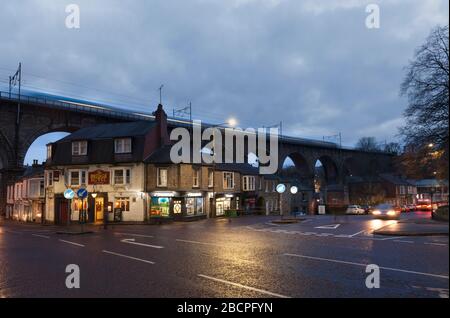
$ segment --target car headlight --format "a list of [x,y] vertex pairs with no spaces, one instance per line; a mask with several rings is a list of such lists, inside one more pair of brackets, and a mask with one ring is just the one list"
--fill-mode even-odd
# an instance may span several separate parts
[[380,215],[381,213],[382,212],[378,210],[375,210],[371,212],[373,213],[371,214],[376,215]]
[[389,210],[387,213],[387,215],[392,216],[396,215],[396,212],[393,210]]

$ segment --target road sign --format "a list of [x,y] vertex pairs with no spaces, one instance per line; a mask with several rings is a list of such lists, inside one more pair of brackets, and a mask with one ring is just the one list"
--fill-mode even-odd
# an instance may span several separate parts
[[286,188],[287,187],[283,184],[278,184],[276,187],[276,191],[281,194],[285,192]]
[[88,195],[88,191],[86,189],[82,188],[80,188],[77,192],[77,196],[82,199],[86,198]]
[[69,188],[70,189],[66,189],[64,192],[64,196],[65,198],[70,200],[74,198],[75,194],[75,192],[73,190]]

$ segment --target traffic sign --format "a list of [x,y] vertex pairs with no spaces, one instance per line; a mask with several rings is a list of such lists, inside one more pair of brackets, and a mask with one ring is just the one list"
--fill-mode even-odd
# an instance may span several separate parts
[[82,199],[86,198],[88,195],[88,191],[86,189],[82,188],[80,188],[77,192],[77,196]]
[[278,184],[276,187],[276,191],[281,194],[285,192],[286,188],[287,187],[283,184]]
[[70,200],[74,198],[75,193],[72,189],[68,188],[70,189],[66,189],[64,192],[64,196],[65,198]]

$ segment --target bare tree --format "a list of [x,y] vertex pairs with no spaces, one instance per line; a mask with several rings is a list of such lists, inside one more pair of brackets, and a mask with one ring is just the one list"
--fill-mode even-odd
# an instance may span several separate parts
[[401,95],[407,96],[409,104],[404,114],[407,124],[399,130],[404,137],[405,144],[420,150],[417,159],[422,158],[420,153],[432,147],[435,160],[445,163],[440,168],[438,174],[447,175],[448,171],[449,129],[448,123],[449,117],[448,105],[449,101],[449,31],[448,26],[437,26],[430,34],[423,45],[419,47],[407,68],[407,72],[401,87]]
[[369,151],[380,151],[380,149],[375,137],[361,137],[356,144],[356,148],[360,150]]

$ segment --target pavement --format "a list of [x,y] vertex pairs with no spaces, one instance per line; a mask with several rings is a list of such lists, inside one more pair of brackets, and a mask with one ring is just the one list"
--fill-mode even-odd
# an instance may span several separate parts
[[[378,235],[373,232],[396,221],[374,220],[369,216],[337,216],[307,216],[302,222],[291,224],[273,224],[274,216],[251,216],[231,219],[208,219],[195,222],[158,225],[110,225],[107,230],[93,226],[93,233],[82,235],[56,234],[62,227],[21,224],[14,222],[0,222],[0,297],[152,297],[199,298],[282,297],[305,298],[317,297],[334,298],[359,297],[363,298],[400,297],[449,298],[449,236],[429,236],[411,237]],[[65,282],[69,275],[66,271],[69,265],[76,265],[80,271],[80,288],[67,288]],[[367,268],[370,264],[379,266],[380,288],[366,287]],[[428,218],[430,214],[408,213],[401,218],[413,222]]]

